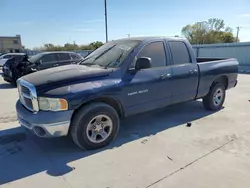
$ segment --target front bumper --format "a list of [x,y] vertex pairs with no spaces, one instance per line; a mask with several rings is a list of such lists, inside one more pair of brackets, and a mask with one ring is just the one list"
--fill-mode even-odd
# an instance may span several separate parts
[[39,111],[38,113],[34,113],[28,110],[23,106],[19,100],[18,100],[16,104],[16,109],[18,120],[20,124],[28,129],[33,131],[37,136],[42,137],[58,137],[65,136],[67,135],[69,130],[70,122],[73,112],[73,110],[57,112],[51,112]]

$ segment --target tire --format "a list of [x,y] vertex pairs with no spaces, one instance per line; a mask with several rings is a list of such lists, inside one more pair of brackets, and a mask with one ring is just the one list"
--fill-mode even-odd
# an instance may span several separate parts
[[226,95],[225,88],[225,86],[221,83],[216,83],[210,90],[208,94],[203,98],[203,105],[206,110],[208,110],[217,111],[221,109],[224,103]]
[[[94,103],[87,105],[83,107],[77,112],[73,118],[72,123],[70,129],[70,133],[74,143],[84,150],[92,150],[104,147],[111,143],[116,137],[119,129],[120,120],[118,115],[115,109],[105,103],[101,103],[97,102],[99,103]],[[106,136],[107,136],[105,140],[101,140]],[[98,117],[100,122],[98,125]],[[108,126],[109,124],[112,126]]]

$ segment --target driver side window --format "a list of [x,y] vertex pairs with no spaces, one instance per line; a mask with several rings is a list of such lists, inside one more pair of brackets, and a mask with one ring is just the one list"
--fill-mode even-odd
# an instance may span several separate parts
[[[150,43],[143,47],[143,48],[139,53],[138,52],[137,59],[141,57],[146,57],[151,58],[152,68],[155,67],[159,67],[166,66],[166,56],[165,52],[164,43],[161,41],[156,41],[158,42],[154,42]],[[136,57],[134,61],[131,65],[131,68],[133,68],[135,67]]]

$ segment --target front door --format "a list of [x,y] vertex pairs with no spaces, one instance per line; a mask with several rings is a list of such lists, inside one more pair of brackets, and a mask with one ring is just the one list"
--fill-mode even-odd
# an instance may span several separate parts
[[143,57],[147,57],[151,58],[152,65],[151,68],[137,71],[134,70],[134,65],[132,64],[131,68],[125,75],[122,80],[123,86],[123,102],[126,113],[128,115],[139,113],[151,110],[168,105],[170,103],[171,87],[171,78],[170,80],[171,72],[171,68],[167,66],[167,62],[165,46],[163,41],[155,41],[150,43],[143,47],[141,51],[138,53],[137,58]]

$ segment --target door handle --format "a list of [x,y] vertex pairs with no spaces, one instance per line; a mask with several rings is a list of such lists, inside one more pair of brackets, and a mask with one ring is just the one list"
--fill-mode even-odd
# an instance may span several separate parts
[[159,77],[162,79],[164,79],[171,78],[171,74],[169,73],[167,74],[163,74]]
[[189,74],[193,74],[194,73],[193,70],[189,70]]
[[169,73],[167,74],[166,75],[167,78],[171,78],[171,74]]
[[192,69],[194,70],[189,70],[189,74],[195,74],[199,71],[196,69]]
[[54,64],[54,66],[58,66],[60,64]]

